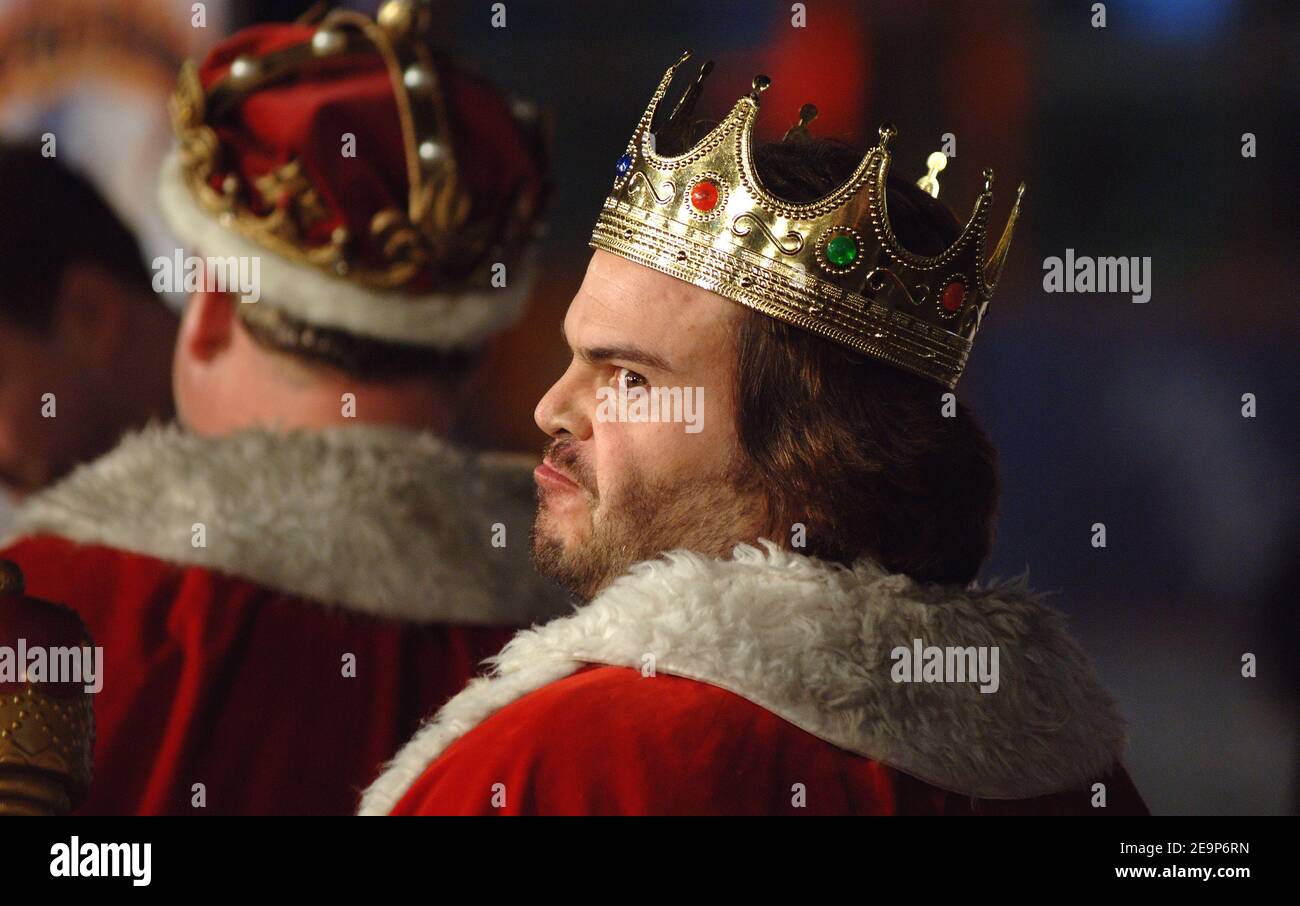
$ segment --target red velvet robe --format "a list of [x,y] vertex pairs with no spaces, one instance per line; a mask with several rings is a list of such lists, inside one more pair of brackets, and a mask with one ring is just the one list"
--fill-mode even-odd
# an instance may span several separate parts
[[[399,755],[363,799],[363,814],[844,815],[1148,814],[1145,805],[1119,760],[1123,732],[1116,713],[1054,615],[1025,590],[1011,585],[983,591],[923,587],[864,564],[852,573],[771,548],[742,552],[735,563],[680,554],[638,568],[573,616],[519,635],[497,660],[495,673],[468,686]],[[988,695],[960,682],[917,686],[892,680],[889,652],[920,634],[940,644],[991,642],[1002,650],[999,690]]]
[[[357,794],[395,747],[413,733],[420,718],[458,691],[482,659],[496,652],[513,633],[500,627],[412,625],[322,608],[319,603],[273,591],[243,579],[99,546],[79,546],[62,538],[43,536],[23,540],[0,553],[22,566],[29,594],[74,605],[104,653],[105,688],[96,698],[95,778],[81,813],[344,814],[354,809]],[[356,655],[356,677],[343,676],[343,654]],[[207,808],[193,808],[194,784],[203,783]]]
[[1145,805],[1121,766],[1098,778],[1107,785],[1108,808],[1093,808],[1088,787],[1020,800],[981,799],[949,791],[873,760],[833,746],[738,695],[703,682],[667,675],[647,679],[634,669],[593,665],[511,704],[456,741],[421,776],[394,807],[393,815],[1052,815],[1147,814]]
[[[514,589],[524,610],[490,609],[480,575],[429,519],[445,508],[448,532],[472,532],[490,557],[491,521],[476,525],[474,501],[456,498],[438,479],[454,480],[464,493],[483,495],[484,519],[499,520],[524,539],[532,515],[530,472],[460,460],[433,440],[402,432],[351,428],[322,437],[257,435],[214,442],[170,431],[147,431],[31,502],[19,513],[21,537],[0,552],[21,565],[29,594],[74,606],[104,653],[103,689],[95,696],[96,735],[94,777],[82,814],[346,814],[354,810],[359,792],[420,720],[461,689],[481,659],[497,651],[518,626],[549,616],[566,604],[534,582],[524,549],[491,565]],[[270,485],[316,482],[286,474],[303,457],[342,486],[320,483],[312,495],[278,492]],[[512,498],[491,498],[465,481],[471,474],[514,489]],[[191,547],[192,524],[207,518],[207,548]],[[258,479],[220,488],[240,468],[257,470]],[[409,576],[382,561],[388,554],[411,562]],[[354,467],[359,461],[380,472],[410,476],[396,482]],[[225,495],[218,513],[207,507],[218,491]],[[156,549],[152,555],[123,549],[127,544]],[[160,525],[179,542],[164,546]],[[451,586],[445,576],[458,574],[467,582]]]

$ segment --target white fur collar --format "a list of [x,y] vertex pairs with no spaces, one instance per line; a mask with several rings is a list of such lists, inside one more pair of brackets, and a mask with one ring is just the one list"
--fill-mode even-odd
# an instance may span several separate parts
[[[522,456],[468,453],[424,432],[362,424],[310,432],[247,431],[220,438],[199,437],[174,425],[153,426],[126,436],[117,448],[27,501],[17,514],[10,538],[45,534],[137,552],[177,564],[207,567],[308,599],[367,614],[410,621],[526,626],[570,610],[567,599],[531,568],[529,534],[536,502],[530,463]],[[206,547],[193,547],[193,524],[205,525]],[[493,547],[493,526],[505,526],[505,547]]]
[[[1041,603],[1022,578],[985,588],[923,585],[864,561],[851,571],[763,543],[763,550],[741,544],[731,560],[714,560],[681,550],[635,567],[577,613],[517,635],[493,661],[493,673],[475,679],[415,735],[364,795],[361,814],[388,814],[425,768],[454,740],[504,706],[590,663],[642,668],[646,655],[653,655],[657,671],[696,679],[733,691],[834,745],[879,761],[945,789],[982,798],[1025,798],[1057,792],[1095,780],[1118,760],[1123,748],[1123,723],[1080,649],[1066,634],[1061,615]],[[915,638],[936,646],[999,646],[1000,689],[985,695],[970,683],[893,683],[890,653],[897,645],[911,647]]]

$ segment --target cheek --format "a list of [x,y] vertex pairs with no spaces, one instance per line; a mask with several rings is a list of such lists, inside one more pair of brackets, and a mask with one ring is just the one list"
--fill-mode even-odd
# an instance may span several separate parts
[[724,462],[730,448],[719,445],[724,439],[705,431],[694,433],[685,432],[683,424],[666,423],[596,423],[593,428],[592,459],[602,509],[618,505],[626,488],[632,484],[653,487],[669,487],[702,474],[712,474],[718,470],[716,462]]
[[602,512],[618,505],[628,484],[643,473],[652,459],[653,449],[649,448],[643,435],[645,426],[633,426],[625,424],[594,422],[591,445],[591,461],[599,501],[598,510]]

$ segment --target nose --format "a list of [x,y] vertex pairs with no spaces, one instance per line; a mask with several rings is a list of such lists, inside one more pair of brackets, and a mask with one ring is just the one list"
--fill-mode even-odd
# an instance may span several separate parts
[[551,386],[538,403],[534,412],[534,419],[539,428],[549,436],[556,437],[567,434],[579,440],[590,439],[592,419],[587,409],[575,363],[571,363],[565,373]]

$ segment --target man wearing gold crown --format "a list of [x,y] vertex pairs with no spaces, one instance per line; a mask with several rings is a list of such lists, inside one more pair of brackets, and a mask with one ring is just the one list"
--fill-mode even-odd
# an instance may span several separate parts
[[[782,142],[755,147],[750,134],[765,76],[722,122],[697,141],[687,133],[698,81],[672,112],[658,111],[676,67],[669,70],[621,158],[591,241],[596,250],[563,324],[573,361],[536,408],[537,423],[552,439],[536,477],[540,492],[533,553],[539,569],[589,601],[574,614],[520,634],[399,753],[362,799],[362,814],[1145,814],[1145,806],[1121,765],[1123,723],[1060,619],[1019,581],[980,588],[972,582],[990,547],[998,485],[994,450],[964,405],[945,411],[1006,256],[1015,210],[990,259],[983,252],[993,174],[964,229],[927,191],[889,174],[889,127],[866,157],[808,134],[811,105]],[[672,420],[622,419],[600,405],[609,392],[652,394],[657,389],[701,393],[708,418],[695,434]]]
[[[83,810],[93,813],[343,813],[398,745],[518,629],[566,609],[564,596],[535,576],[525,541],[533,512],[532,462],[460,449],[440,436],[454,421],[460,391],[487,339],[520,311],[527,281],[520,273],[543,200],[543,135],[495,90],[431,50],[431,9],[399,0],[384,7],[378,22],[341,10],[316,23],[251,27],[217,46],[200,67],[184,69],[173,106],[180,146],[162,175],[162,204],[190,253],[176,270],[201,262],[204,282],[189,300],[173,362],[180,426],[152,427],[29,502],[3,555],[22,566],[31,595],[74,604],[105,654],[103,689],[96,699],[95,782]],[[492,286],[493,266],[506,275],[506,289]],[[205,281],[226,266],[227,285]]]

